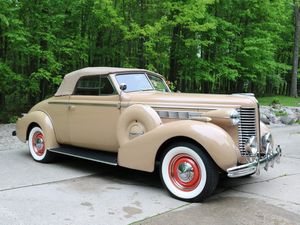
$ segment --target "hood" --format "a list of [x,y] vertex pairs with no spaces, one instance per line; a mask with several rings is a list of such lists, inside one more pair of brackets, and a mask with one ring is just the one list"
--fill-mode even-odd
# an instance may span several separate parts
[[178,93],[159,92],[153,91],[149,91],[145,92],[124,93],[124,100],[129,102],[129,104],[147,104],[153,107],[158,108],[164,107],[171,108],[192,108],[199,109],[203,108],[208,110],[224,108],[238,108],[242,107],[249,108],[256,108],[257,100],[253,97],[240,94],[234,95],[200,94]]

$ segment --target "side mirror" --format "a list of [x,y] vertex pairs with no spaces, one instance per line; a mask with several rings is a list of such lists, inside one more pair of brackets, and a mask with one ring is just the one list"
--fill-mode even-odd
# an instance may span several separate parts
[[121,83],[120,86],[120,90],[122,91],[124,91],[128,88],[127,87],[126,83]]

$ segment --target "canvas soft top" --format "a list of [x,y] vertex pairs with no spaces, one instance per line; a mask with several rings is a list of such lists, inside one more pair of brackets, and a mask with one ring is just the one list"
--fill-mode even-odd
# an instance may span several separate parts
[[143,69],[129,68],[105,67],[88,67],[78,70],[74,71],[68,74],[66,74],[60,86],[55,94],[55,96],[71,95],[77,82],[82,76],[95,75],[105,75],[117,73],[138,72],[151,72]]

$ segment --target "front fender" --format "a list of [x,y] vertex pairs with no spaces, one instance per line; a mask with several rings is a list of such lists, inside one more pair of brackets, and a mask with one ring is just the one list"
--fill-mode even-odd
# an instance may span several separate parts
[[30,125],[34,123],[41,127],[44,133],[46,145],[46,148],[49,149],[59,147],[59,145],[57,142],[53,127],[51,120],[47,114],[41,111],[34,111],[27,114],[26,114],[21,118],[19,118],[16,124],[16,132],[17,136],[21,141],[25,143],[27,140],[29,130],[28,129]]
[[270,130],[261,120],[260,123],[260,129],[261,139],[265,134],[270,132]]
[[154,171],[156,154],[162,144],[168,140],[174,137],[182,136],[190,138],[202,145],[218,166],[225,171],[229,168],[237,164],[237,149],[232,139],[228,133],[221,128],[211,123],[187,120],[177,121],[163,124],[144,134],[131,140],[123,145],[120,146],[118,154],[118,165],[134,169],[146,171],[150,172]]

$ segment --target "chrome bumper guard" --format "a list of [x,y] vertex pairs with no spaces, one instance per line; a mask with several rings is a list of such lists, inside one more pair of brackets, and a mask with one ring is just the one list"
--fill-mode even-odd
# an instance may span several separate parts
[[241,177],[244,176],[256,173],[259,175],[260,173],[260,168],[262,165],[267,172],[268,169],[270,164],[273,169],[275,160],[278,164],[280,162],[280,158],[282,154],[282,151],[280,146],[278,145],[274,151],[268,144],[266,153],[264,157],[264,158],[259,159],[259,155],[257,155],[255,160],[254,161],[250,163],[237,166],[227,169],[227,176],[231,178]]

